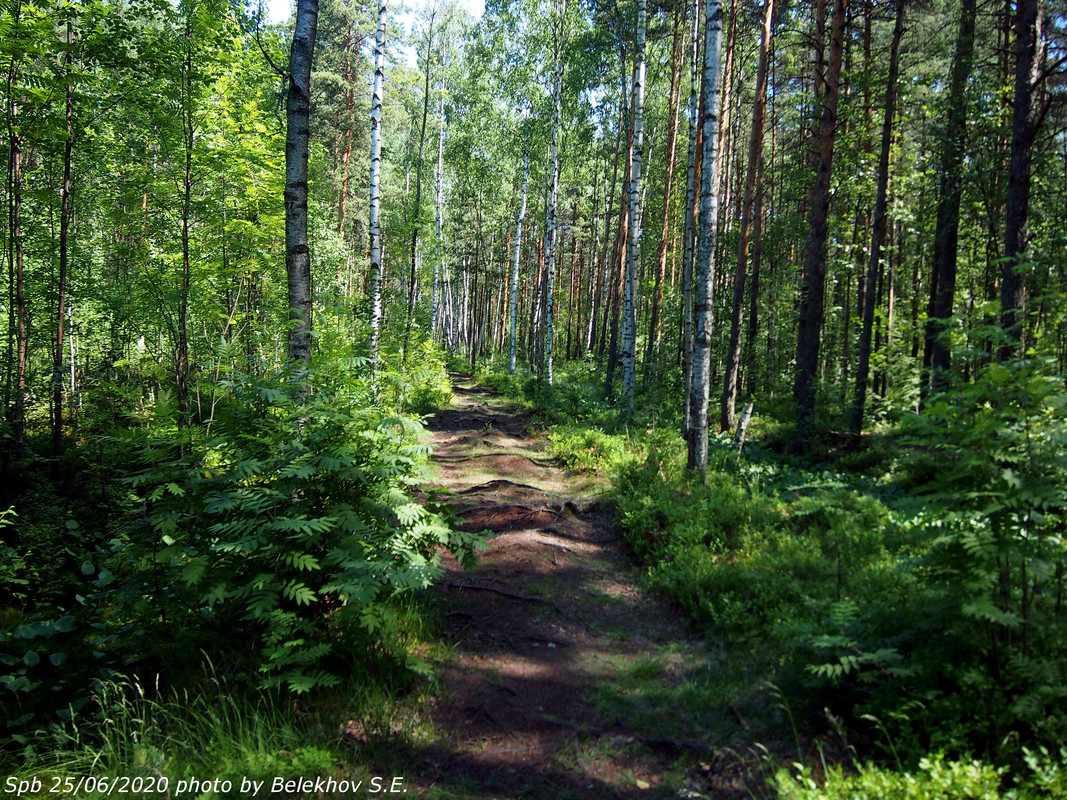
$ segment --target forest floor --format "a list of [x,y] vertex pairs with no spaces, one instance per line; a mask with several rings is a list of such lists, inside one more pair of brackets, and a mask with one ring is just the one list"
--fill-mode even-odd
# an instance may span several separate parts
[[[563,470],[546,454],[544,438],[530,432],[515,408],[464,376],[453,375],[454,403],[427,421],[433,437],[436,491],[469,530],[491,532],[476,569],[465,570],[449,557],[437,590],[442,601],[444,652],[435,666],[439,684],[426,710],[435,743],[407,766],[406,784],[428,798],[719,798],[752,797],[760,780],[752,777],[753,759],[738,753],[753,752],[745,699],[725,700],[713,688],[738,685],[738,666],[687,629],[680,610],[641,590],[637,573],[612,522],[610,509],[599,496],[608,487],[604,476],[576,476]],[[756,687],[749,687],[759,703],[775,702]]]

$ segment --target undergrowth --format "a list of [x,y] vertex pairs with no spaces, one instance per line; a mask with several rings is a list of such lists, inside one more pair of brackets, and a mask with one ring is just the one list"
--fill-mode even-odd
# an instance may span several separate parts
[[[357,716],[416,675],[425,679],[430,669],[415,651],[425,648],[427,613],[421,596],[436,575],[442,548],[469,564],[477,536],[452,530],[450,519],[416,500],[428,456],[418,413],[448,401],[450,390],[443,358],[427,344],[418,353],[419,367],[405,372],[387,365],[372,379],[362,358],[319,363],[309,372],[286,367],[266,376],[227,372],[211,389],[210,417],[193,419],[166,390],[131,398],[124,419],[66,456],[77,495],[48,497],[46,476],[37,476],[13,510],[0,514],[4,559],[0,597],[0,766],[6,774],[100,765],[119,771],[124,766],[177,775],[189,770],[252,772],[257,764],[280,775],[291,760],[307,773],[332,771],[341,722],[333,719],[309,739],[307,724],[324,704]],[[214,676],[205,681],[200,669],[209,655]],[[350,688],[342,704],[334,694]]]
[[613,474],[613,499],[625,538],[646,571],[648,586],[676,601],[708,636],[762,660],[763,675],[783,689],[803,725],[813,729],[831,718],[848,730],[856,757],[849,769],[805,766],[774,778],[783,798],[1067,797],[1067,757],[1058,747],[1067,734],[1067,663],[1062,524],[1067,486],[1067,396],[1033,364],[991,365],[967,388],[932,400],[925,415],[905,418],[893,431],[863,448],[824,446],[818,459],[786,456],[776,439],[789,434],[773,421],[757,421],[742,457],[732,450],[728,433],[712,438],[708,475],[702,480],[688,473],[678,422],[645,405],[625,416],[605,401],[596,373],[584,362],[561,368],[555,388],[534,377],[486,376],[486,381],[518,400],[547,428],[552,453],[573,470]]

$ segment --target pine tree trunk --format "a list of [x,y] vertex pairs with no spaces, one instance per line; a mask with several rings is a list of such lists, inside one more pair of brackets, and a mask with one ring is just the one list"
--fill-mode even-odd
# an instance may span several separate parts
[[668,133],[664,182],[662,224],[648,335],[643,370],[643,383],[647,386],[653,359],[660,349],[662,328],[660,320],[670,233],[670,212],[676,152],[680,108],[678,98],[682,46],[684,34],[680,24],[681,14],[676,10],[673,25],[672,64],[668,102],[668,108],[671,118]]
[[[904,0],[895,0],[896,12],[891,49],[878,170],[875,210],[872,225],[865,295],[871,299],[880,263],[882,246],[886,231],[889,171],[893,121],[895,112],[899,71],[899,53],[904,24]],[[867,301],[863,316],[863,326],[860,337],[852,422],[853,435],[859,436],[862,431],[868,378],[870,367],[871,345],[875,311],[875,303]]]
[[693,264],[694,260],[698,171],[697,150],[700,131],[699,66],[701,1],[694,0],[691,30],[690,77],[690,94],[688,110],[689,124],[685,219],[683,241],[681,332],[681,360],[683,368],[683,416],[682,433],[684,438],[688,439],[690,418],[689,411],[691,396],[691,373],[693,346]]
[[370,289],[371,327],[368,350],[371,370],[376,371],[379,359],[379,343],[382,314],[382,290],[383,276],[381,223],[380,225],[381,197],[380,181],[381,173],[382,114],[384,83],[385,37],[387,18],[387,0],[380,0],[375,45],[371,116],[370,189],[369,226],[371,273]]
[[998,352],[998,360],[1004,361],[1020,354],[1024,348],[1023,323],[1026,312],[1027,291],[1023,273],[1026,262],[1033,145],[1040,122],[1036,96],[1042,60],[1040,33],[1043,13],[1039,8],[1039,0],[1017,0],[1015,29],[1016,39],[1012,137],[1005,216],[1005,254],[1001,284],[1001,326],[1007,339]]
[[73,186],[71,177],[73,146],[73,96],[70,78],[72,67],[72,25],[69,15],[66,22],[66,43],[65,68],[68,80],[65,91],[65,132],[63,178],[61,188],[59,259],[57,282],[56,335],[52,383],[52,456],[59,456],[63,447],[64,370],[63,360],[64,344],[64,326],[66,313],[69,254],[69,239],[71,215],[70,205]]
[[765,0],[763,24],[748,152],[748,160],[743,188],[737,262],[735,275],[729,347],[727,357],[720,423],[723,430],[728,430],[734,425],[741,351],[741,330],[744,289],[753,218],[753,200],[757,174],[762,153],[765,128],[767,78],[774,7],[774,0]]
[[289,354],[292,359],[307,364],[311,362],[312,298],[310,255],[308,241],[308,174],[310,107],[310,85],[319,6],[318,0],[299,0],[297,5],[296,24],[291,46],[288,89],[287,93],[286,182],[284,193],[286,220],[286,263],[291,329],[289,340]]
[[816,178],[811,192],[809,219],[811,231],[804,248],[803,259],[804,274],[802,280],[796,355],[796,372],[793,392],[797,403],[797,448],[802,449],[811,431],[815,407],[814,384],[819,362],[819,347],[822,328],[832,164],[837,122],[837,114],[846,9],[846,0],[834,0],[828,61],[817,80],[817,106],[821,104],[821,124],[816,136]]
[[421,184],[426,130],[429,106],[435,11],[431,11],[427,35],[427,44],[425,64],[424,93],[416,169],[416,184],[414,202],[411,215],[412,234],[411,243],[409,285],[407,314],[402,352],[405,364],[409,355],[411,335],[414,323],[415,309],[418,291],[418,274],[420,262],[419,245],[419,234],[421,211]]
[[529,153],[528,148],[524,148],[523,176],[520,206],[516,220],[516,229],[510,291],[510,349],[509,374],[515,375],[517,356],[517,348],[518,288],[520,257],[523,225],[527,207],[527,192],[529,169]]
[[966,142],[967,100],[966,91],[972,70],[975,38],[976,0],[962,0],[959,27],[948,99],[947,119],[941,153],[939,176],[940,181],[934,244],[934,261],[931,273],[930,299],[926,331],[924,361],[930,371],[922,393],[923,398],[948,388],[951,357],[949,344],[944,337],[947,319],[952,316],[955,296],[960,205],[962,197],[962,168]]

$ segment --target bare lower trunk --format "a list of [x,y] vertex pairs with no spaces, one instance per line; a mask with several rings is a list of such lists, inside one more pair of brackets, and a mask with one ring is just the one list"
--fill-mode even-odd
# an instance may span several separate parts
[[557,33],[553,59],[554,85],[554,109],[553,124],[550,142],[548,199],[546,207],[545,243],[546,275],[546,301],[545,316],[546,328],[544,362],[546,379],[550,386],[553,382],[554,290],[555,268],[555,254],[557,239],[556,210],[559,181],[559,135],[562,111],[562,84],[564,65],[562,54],[565,38],[567,0],[557,0]]
[[683,437],[688,438],[690,421],[691,373],[693,341],[693,268],[696,220],[697,180],[697,147],[699,135],[699,101],[700,0],[695,0],[691,30],[689,125],[685,219],[683,241],[681,331],[681,353],[683,369]]
[[291,47],[288,91],[287,95],[286,182],[284,193],[286,221],[286,263],[291,330],[289,340],[289,354],[292,359],[307,364],[311,362],[312,298],[310,260],[308,241],[308,168],[310,121],[310,84],[318,14],[318,0],[299,0],[297,5],[296,24]]
[[720,126],[719,68],[722,32],[722,12],[718,0],[709,0],[705,27],[703,140],[700,188],[700,216],[701,222],[696,262],[694,293],[694,340],[690,371],[691,385],[688,412],[689,428],[687,465],[691,469],[706,473],[708,450],[708,412],[710,392],[711,344],[715,274],[715,254],[718,213],[718,177],[715,173]]
[[820,341],[823,321],[831,177],[834,146],[837,130],[837,114],[846,9],[846,0],[834,0],[833,7],[828,61],[817,84],[823,91],[816,96],[821,108],[821,124],[816,136],[816,174],[810,197],[809,221],[811,230],[804,248],[803,259],[804,272],[802,281],[797,342],[794,393],[798,408],[796,446],[802,449],[811,431],[815,406],[815,378],[818,370]]
[[[890,150],[897,92],[900,41],[903,33],[904,0],[896,0],[896,19],[893,32],[878,171],[876,203],[872,225],[865,295],[872,297],[879,266],[882,246],[886,230]],[[852,423],[852,432],[858,436],[862,430],[870,361],[872,335],[875,311],[875,304],[869,300],[864,309],[863,326],[860,338]]]
[[512,266],[510,292],[510,353],[509,370],[510,374],[515,375],[517,356],[517,323],[518,315],[517,311],[519,268],[523,225],[527,206],[527,194],[529,167],[529,154],[528,149],[524,149],[524,162],[520,208],[517,215],[513,262]]
[[683,34],[679,15],[676,11],[673,28],[672,65],[668,104],[672,116],[668,131],[666,160],[664,180],[662,224],[647,343],[644,364],[643,383],[648,384],[652,362],[660,349],[662,328],[660,320],[670,233],[670,212],[673,184],[679,116],[678,92]]
[[371,327],[369,343],[369,358],[372,371],[376,371],[379,359],[379,343],[382,313],[382,288],[383,278],[381,225],[380,221],[381,199],[380,181],[381,171],[382,115],[384,82],[385,40],[387,17],[387,0],[380,0],[375,47],[371,115],[370,194],[369,223],[371,279],[370,283]]
[[949,94],[949,105],[941,154],[939,195],[934,243],[934,261],[931,276],[930,301],[926,333],[925,361],[929,369],[928,383],[923,387],[923,397],[947,388],[951,363],[950,347],[944,336],[946,322],[953,312],[956,279],[960,205],[962,197],[962,170],[966,141],[967,96],[966,89],[972,70],[975,35],[976,0],[962,0],[958,35]]
[[733,427],[738,389],[739,368],[741,359],[741,330],[745,280],[753,219],[753,208],[756,179],[762,154],[765,127],[767,78],[774,7],[774,0],[765,0],[763,26],[749,144],[748,156],[742,200],[737,263],[735,275],[729,347],[727,357],[720,421],[722,429],[727,430]]
[[70,205],[73,185],[71,176],[73,145],[73,103],[72,88],[69,81],[72,65],[72,32],[71,21],[68,16],[66,27],[66,47],[65,65],[68,78],[65,95],[65,121],[66,129],[63,176],[61,188],[59,255],[59,266],[57,280],[56,335],[52,383],[52,456],[58,456],[63,449],[64,374],[63,356],[64,350],[64,326],[66,313],[70,223],[71,213]]
[[635,72],[632,92],[634,113],[634,131],[629,184],[627,188],[629,227],[626,246],[626,266],[623,290],[624,296],[622,324],[622,345],[621,349],[623,414],[627,415],[634,405],[636,354],[636,292],[641,226],[638,216],[641,169],[643,165],[643,114],[645,83],[645,48],[647,0],[639,0],[636,51],[637,66]]
[[408,301],[404,340],[402,349],[404,362],[408,358],[418,290],[418,274],[421,261],[419,250],[419,235],[421,208],[421,189],[426,127],[427,123],[430,94],[431,69],[435,11],[431,9],[431,14],[427,35],[427,46],[425,64],[424,96],[416,168],[416,187],[412,212],[412,229]]
[[1001,324],[1006,340],[997,353],[1000,361],[1016,357],[1023,349],[1023,322],[1026,312],[1027,292],[1023,272],[1026,261],[1033,147],[1040,120],[1036,97],[1042,60],[1041,33],[1042,15],[1038,0],[1018,0],[1016,10],[1015,88],[1014,92],[1012,140],[1009,167],[1007,202],[1005,212],[1005,253],[1001,284]]
[[444,107],[445,89],[445,81],[443,73],[440,84],[439,109],[440,125],[438,143],[438,156],[436,174],[436,257],[434,268],[432,290],[430,336],[436,338],[439,313],[441,272],[444,266],[443,227],[444,182],[443,177],[445,125],[445,111]]

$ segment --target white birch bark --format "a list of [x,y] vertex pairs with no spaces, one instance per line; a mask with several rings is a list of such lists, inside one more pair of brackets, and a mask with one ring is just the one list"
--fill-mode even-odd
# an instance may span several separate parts
[[562,107],[562,82],[564,66],[562,56],[565,34],[565,21],[567,0],[557,0],[557,18],[558,27],[553,58],[554,74],[554,116],[550,143],[549,186],[546,214],[545,236],[546,302],[545,374],[548,384],[552,385],[554,377],[553,371],[554,295],[555,261],[555,250],[557,237],[556,210],[559,181],[559,160],[558,153],[559,135]]
[[430,331],[432,339],[437,336],[441,274],[444,267],[443,224],[443,202],[444,192],[443,169],[443,159],[445,132],[445,116],[444,109],[445,87],[445,79],[442,73],[440,84],[439,108],[440,126],[438,144],[438,157],[436,175],[436,261],[434,266]]
[[623,413],[627,414],[633,408],[635,388],[636,356],[636,290],[638,261],[641,233],[641,220],[638,215],[640,196],[640,181],[643,156],[643,111],[646,63],[645,51],[647,0],[640,0],[638,7],[637,50],[637,63],[632,90],[634,114],[634,132],[631,156],[630,182],[628,188],[628,219],[626,266],[624,284],[623,326],[620,358],[622,369],[622,391]]
[[529,154],[528,149],[524,149],[524,165],[520,208],[517,217],[514,251],[510,289],[510,350],[509,373],[514,376],[516,370],[517,350],[516,340],[517,336],[517,313],[519,269],[522,233],[522,229],[527,206],[527,191],[529,167]]
[[722,26],[722,14],[719,0],[708,0],[705,29],[703,141],[700,188],[700,228],[695,269],[694,300],[694,337],[691,364],[691,384],[689,409],[688,467],[706,473],[708,450],[708,418],[710,387],[711,332],[713,325],[713,293],[715,278],[715,249],[718,219],[718,176],[714,174],[719,139],[720,111],[720,95],[719,91]]
[[369,227],[371,259],[370,293],[371,307],[371,329],[369,347],[370,366],[373,372],[377,369],[379,353],[379,340],[382,316],[382,300],[381,295],[383,278],[381,226],[380,222],[381,196],[380,188],[382,131],[382,111],[384,87],[385,37],[388,0],[379,0],[378,28],[375,43],[371,117],[370,196]]

